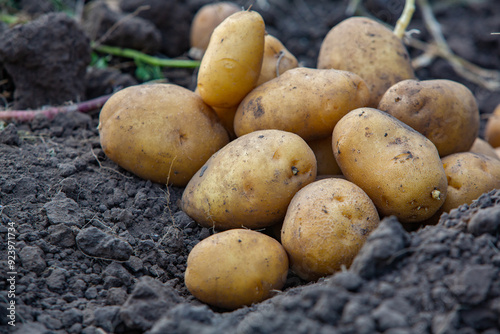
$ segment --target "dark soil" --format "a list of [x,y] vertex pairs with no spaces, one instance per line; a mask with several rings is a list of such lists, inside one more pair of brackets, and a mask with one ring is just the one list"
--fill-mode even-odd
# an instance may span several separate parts
[[[145,181],[125,171],[106,158],[101,149],[97,130],[98,114],[97,110],[90,113],[66,113],[49,120],[41,116],[29,123],[9,122],[0,133],[0,233],[3,241],[0,245],[0,333],[224,333],[500,333],[500,190],[485,194],[469,206],[465,205],[443,216],[437,226],[428,226],[414,232],[406,232],[395,218],[386,218],[372,234],[350,269],[314,283],[306,284],[291,273],[284,291],[260,304],[230,312],[211,309],[191,296],[183,284],[187,255],[195,244],[214,232],[199,226],[178,208],[183,189]],[[134,76],[134,65],[123,59],[112,59],[108,69],[85,70],[91,59],[90,40],[98,38],[117,20],[140,5],[149,4],[151,12],[143,11],[121,28],[126,35],[133,31],[148,37],[123,38],[116,29],[105,42],[175,57],[186,57],[189,23],[197,9],[207,1],[118,1],[125,14],[109,13],[103,3],[91,2],[105,11],[84,14],[84,22],[77,23],[62,13],[55,13],[52,1],[21,1],[15,3],[30,13],[31,22],[4,30],[0,38],[1,96],[9,108],[36,108],[96,97],[139,82]],[[345,17],[346,1],[258,0],[236,2],[260,12],[266,21],[268,32],[278,37],[304,66],[314,67],[321,41],[329,29]],[[456,53],[482,67],[500,70],[500,37],[490,33],[500,31],[500,2],[493,0],[442,7],[434,12],[450,45]],[[487,115],[500,101],[500,94],[483,88],[457,75],[445,60],[439,59],[416,72],[420,79],[452,79],[467,85],[475,95],[482,114]],[[370,0],[363,2],[371,14],[393,25],[403,8],[403,1]],[[169,69],[163,72],[170,81],[192,89],[196,74],[195,70]],[[409,27],[422,29],[419,39],[429,40],[418,11]],[[9,240],[16,250],[9,254]],[[413,57],[421,52],[410,48]],[[10,264],[8,254],[16,256]]]

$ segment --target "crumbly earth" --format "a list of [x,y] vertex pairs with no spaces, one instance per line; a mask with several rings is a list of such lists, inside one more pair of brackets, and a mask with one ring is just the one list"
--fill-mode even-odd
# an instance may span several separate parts
[[[484,194],[475,202],[443,215],[438,225],[407,233],[395,218],[386,218],[371,235],[350,269],[314,283],[305,283],[291,273],[284,289],[267,301],[231,312],[223,312],[203,304],[190,295],[183,282],[187,256],[194,245],[214,232],[199,226],[179,209],[179,202],[183,189],[145,181],[125,171],[106,158],[99,143],[97,110],[90,113],[66,113],[49,120],[41,116],[28,123],[8,122],[0,132],[0,265],[0,333],[232,333],[500,333],[500,190]],[[35,27],[47,25],[71,30],[74,40],[54,39],[27,45],[32,49],[44,45],[57,45],[50,48],[58,57],[72,50],[75,61],[64,62],[65,69],[43,72],[50,85],[28,85],[38,81],[22,76],[32,66],[45,67],[52,54],[15,65],[17,71],[12,71],[3,55],[21,51],[21,42],[0,43],[2,97],[16,106],[35,108],[48,103],[59,104],[85,96],[96,97],[137,82],[130,68],[88,71],[84,81],[71,75],[89,60],[87,47],[77,49],[73,46],[90,42],[82,26],[73,25],[59,15],[49,21],[45,13],[55,9],[42,4],[50,1],[20,1],[35,14]],[[330,28],[345,17],[346,1],[257,1],[237,1],[247,8],[250,4],[263,15],[269,32],[279,38],[304,66],[315,66],[321,40]],[[483,67],[500,70],[500,36],[490,34],[499,30],[500,2],[491,0],[436,8],[435,14],[452,49],[463,57]],[[438,59],[416,72],[420,79],[450,79],[466,84],[476,96],[482,115],[487,116],[500,101],[500,95],[458,76],[446,61]],[[174,28],[176,36],[166,52],[173,57],[187,54],[188,25],[165,23],[152,32],[155,16],[143,12],[140,16],[153,36],[162,35],[155,46],[161,49]],[[404,1],[372,0],[363,2],[371,14],[392,25],[399,16]],[[206,0],[170,1],[169,11],[179,10],[178,18],[189,19]],[[196,73],[192,70],[170,69],[163,71],[169,81],[192,89]],[[418,38],[429,40],[418,10],[410,27],[423,30]],[[123,10],[132,11],[133,4],[159,5],[159,1],[122,1]],[[9,240],[15,247],[15,257],[9,269]],[[415,58],[421,51],[409,48]],[[4,34],[16,35],[5,27]],[[8,303],[15,299],[14,311]],[[15,315],[15,328],[9,325]],[[18,87],[26,92],[19,96]]]

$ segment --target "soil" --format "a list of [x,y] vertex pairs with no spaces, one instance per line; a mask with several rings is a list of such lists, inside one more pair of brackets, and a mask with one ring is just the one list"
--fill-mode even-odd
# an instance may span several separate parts
[[[8,122],[0,133],[0,233],[3,241],[0,246],[0,333],[263,333],[500,333],[500,189],[484,194],[475,202],[442,215],[439,224],[408,233],[394,217],[385,218],[369,239],[349,269],[313,283],[305,283],[290,272],[284,291],[261,303],[230,312],[209,308],[190,295],[183,283],[187,256],[194,245],[214,232],[200,226],[179,209],[179,202],[183,189],[145,181],[125,171],[106,158],[100,146],[97,128],[99,109],[89,113],[74,112],[61,114],[50,120],[38,115],[31,123]],[[90,41],[101,36],[115,21],[147,3],[151,9],[139,13],[106,37],[108,42],[184,59],[188,49],[189,23],[197,9],[207,1],[115,1],[124,13],[106,12],[109,8],[92,0],[87,3],[104,9],[100,12],[86,13],[80,24],[55,9],[53,1],[15,1],[30,21],[21,26],[4,27],[0,38],[1,84],[2,97],[9,108],[36,108],[73,102],[106,94],[139,82],[133,75],[134,66],[123,59],[111,60],[108,69],[85,70],[91,59]],[[250,5],[264,16],[268,32],[279,38],[304,66],[314,67],[321,41],[331,27],[346,17],[346,1],[258,0],[236,2],[246,8]],[[448,4],[435,9],[435,14],[451,47],[457,54],[482,67],[500,70],[500,37],[490,33],[500,31],[500,2],[491,0]],[[500,94],[488,90],[456,74],[448,62],[438,59],[416,72],[419,79],[451,79],[465,84],[475,93],[482,116],[487,116],[500,102]],[[364,2],[366,9],[381,20],[393,25],[403,9],[403,1],[372,0]],[[196,70],[166,69],[162,72],[170,82],[193,89]],[[409,28],[421,29],[420,40],[430,39],[418,10]],[[148,36],[124,38],[118,29]],[[422,53],[409,47],[412,58]]]

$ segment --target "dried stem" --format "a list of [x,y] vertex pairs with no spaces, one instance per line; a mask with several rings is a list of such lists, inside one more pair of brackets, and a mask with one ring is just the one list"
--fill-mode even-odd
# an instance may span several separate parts
[[79,103],[68,105],[67,106],[51,107],[46,109],[32,110],[14,110],[0,111],[0,120],[6,121],[9,120],[16,120],[22,122],[31,121],[38,115],[43,115],[49,119],[53,119],[57,114],[77,111],[85,113],[94,110],[101,108],[105,103],[111,96],[112,94],[102,96],[94,99]]
[[408,26],[412,18],[413,14],[415,10],[415,0],[406,0],[404,8],[402,13],[400,17],[397,22],[393,32],[397,37],[401,39],[404,37],[406,29]]

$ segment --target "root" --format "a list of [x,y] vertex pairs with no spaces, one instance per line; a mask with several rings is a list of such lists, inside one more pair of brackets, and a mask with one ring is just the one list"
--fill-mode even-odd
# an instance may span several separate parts
[[401,39],[404,37],[406,29],[408,26],[412,18],[413,14],[415,10],[415,0],[406,0],[404,8],[402,13],[400,17],[397,22],[393,32],[397,37]]

